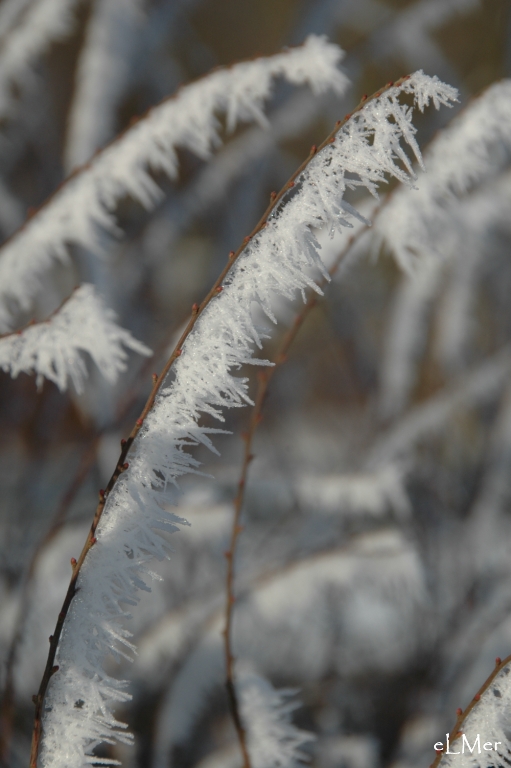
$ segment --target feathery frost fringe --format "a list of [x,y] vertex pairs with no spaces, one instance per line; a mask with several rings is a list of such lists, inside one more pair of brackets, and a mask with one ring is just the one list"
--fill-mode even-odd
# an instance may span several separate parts
[[421,110],[431,101],[438,107],[456,98],[456,90],[418,71],[398,87],[392,87],[341,126],[334,141],[315,156],[297,179],[292,198],[273,212],[264,228],[249,242],[229,273],[221,290],[199,317],[129,452],[129,466],[121,475],[107,500],[96,533],[97,541],[88,554],[78,578],[78,591],[67,614],[57,656],[58,671],[50,680],[43,721],[42,767],[51,768],[80,768],[100,741],[127,737],[109,710],[114,702],[126,700],[125,684],[108,676],[103,669],[107,656],[126,656],[133,651],[128,632],[119,626],[128,615],[125,607],[138,602],[137,590],[146,589],[147,565],[151,557],[166,558],[169,547],[157,531],[173,531],[178,518],[164,510],[163,505],[174,497],[173,488],[181,475],[197,471],[199,464],[187,450],[201,443],[215,450],[208,435],[218,430],[198,425],[202,413],[222,420],[222,408],[249,404],[248,380],[234,375],[244,363],[265,363],[253,357],[254,348],[262,345],[252,314],[255,301],[272,320],[271,302],[278,295],[291,299],[308,288],[319,290],[308,273],[314,269],[326,274],[318,254],[312,227],[348,226],[359,214],[341,198],[346,189],[363,186],[376,195],[377,184],[385,181],[386,172],[408,183],[414,171],[399,141],[403,139],[412,148],[420,163],[420,153],[414,137],[411,108],[399,105],[399,93],[413,94],[415,105]]
[[151,355],[152,351],[115,323],[115,315],[113,311],[105,307],[92,285],[83,284],[71,297],[49,320],[29,327],[22,331],[0,338],[0,368],[15,378],[21,373],[36,373],[38,386],[42,385],[43,377],[53,381],[61,391],[65,391],[69,377],[79,393],[83,390],[83,381],[87,374],[86,366],[81,354],[87,352],[109,383],[114,385],[120,372],[126,370],[127,349],[146,355]]
[[[14,105],[13,85],[22,88],[32,77],[32,67],[38,57],[54,42],[65,38],[73,29],[75,8],[81,0],[34,0],[20,17],[18,25],[6,33],[0,52],[0,118],[10,117]],[[7,27],[12,21],[6,9],[6,17],[3,22]]]
[[69,117],[65,153],[65,167],[68,172],[89,160],[94,151],[111,139],[115,132],[116,109],[123,94],[131,69],[131,59],[136,48],[136,38],[144,18],[142,10],[143,0],[96,0],[91,19],[88,24],[85,43],[80,55],[77,74],[77,83]]
[[178,164],[176,146],[186,148],[203,158],[208,158],[213,148],[220,143],[218,112],[226,113],[228,130],[232,130],[239,121],[255,121],[267,124],[262,109],[264,100],[269,97],[273,80],[280,76],[297,85],[308,84],[316,93],[331,89],[339,93],[346,89],[349,80],[336,68],[343,51],[322,38],[310,36],[303,46],[274,56],[241,63],[218,71],[182,89],[172,98],[155,107],[141,120],[107,148],[84,169],[66,183],[0,251],[0,329],[8,330],[12,323],[12,303],[28,310],[32,298],[41,286],[40,277],[56,259],[66,260],[70,243],[79,244],[95,252],[101,252],[101,233],[120,234],[113,212],[120,197],[130,195],[149,209],[162,198],[162,193],[149,172],[163,171],[171,178],[176,177]]
[[398,262],[405,270],[410,271],[418,259],[440,256],[439,246],[449,222],[451,205],[476,185],[499,170],[511,152],[511,80],[505,80],[487,89],[485,93],[465,109],[435,140],[425,158],[427,175],[420,178],[419,190],[399,189],[386,206],[385,215],[379,218],[375,230],[392,250]]
[[[510,683],[511,665],[507,664],[500,671],[463,722],[461,729],[463,736],[449,743],[450,753],[459,752],[460,754],[443,754],[438,768],[487,768],[508,763],[511,755],[509,747],[509,721],[511,714],[511,687]],[[442,741],[445,747],[445,735],[442,735]]]
[[290,700],[296,693],[296,689],[275,689],[269,681],[252,672],[247,672],[240,674],[237,686],[240,699],[240,708],[247,735],[247,742],[252,768],[296,768],[304,762],[308,761],[308,755],[300,749],[305,743],[315,740],[315,736],[311,733],[297,728],[291,721],[291,713],[302,705],[296,700]]

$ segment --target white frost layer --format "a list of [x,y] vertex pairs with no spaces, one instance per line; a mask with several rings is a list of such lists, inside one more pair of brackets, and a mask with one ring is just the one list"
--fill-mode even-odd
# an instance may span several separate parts
[[28,327],[22,331],[0,338],[0,368],[15,378],[22,372],[36,374],[38,387],[45,378],[51,380],[64,392],[70,378],[77,391],[82,392],[83,381],[87,374],[83,353],[88,353],[110,385],[115,383],[120,372],[125,371],[128,355],[126,350],[131,350],[143,355],[152,355],[151,351],[142,343],[138,341],[126,330],[115,324],[115,312],[105,307],[92,285],[83,284],[71,297],[49,320]]
[[499,170],[511,149],[511,80],[504,80],[488,89],[484,94],[465,109],[435,140],[425,158],[427,175],[421,176],[418,190],[398,190],[386,207],[384,216],[379,217],[375,230],[384,239],[395,255],[398,262],[404,269],[410,270],[418,258],[439,256],[438,242],[443,240],[443,233],[450,223],[450,210],[453,203],[473,187]]
[[232,130],[239,121],[266,122],[262,109],[264,101],[269,97],[273,80],[282,77],[297,85],[307,84],[317,93],[331,88],[340,93],[346,89],[349,80],[336,68],[343,52],[322,38],[310,36],[304,45],[272,57],[242,63],[220,70],[181,90],[172,98],[155,107],[141,120],[107,148],[84,169],[69,180],[0,251],[0,330],[8,330],[12,323],[12,302],[27,310],[40,286],[40,277],[56,259],[66,260],[70,243],[80,244],[94,252],[101,252],[101,230],[116,234],[118,230],[113,212],[120,197],[130,195],[149,209],[162,198],[162,193],[149,171],[162,171],[172,178],[176,177],[178,164],[176,146],[185,148],[206,159],[220,142],[218,112],[226,113],[228,130]]
[[[78,580],[78,591],[66,618],[57,656],[58,672],[52,677],[46,700],[42,762],[43,768],[80,768],[100,741],[124,736],[110,711],[114,702],[126,699],[125,684],[108,676],[103,667],[108,657],[130,652],[129,633],[120,626],[127,615],[125,608],[138,600],[138,589],[146,589],[147,565],[152,557],[165,557],[169,550],[157,530],[173,530],[177,519],[162,509],[180,476],[197,470],[198,461],[187,451],[200,442],[213,448],[209,435],[216,430],[198,425],[203,413],[223,420],[222,409],[249,404],[248,380],[234,375],[243,364],[260,362],[253,357],[254,347],[261,347],[261,339],[253,320],[254,302],[273,320],[271,305],[276,295],[292,299],[314,285],[310,272],[327,274],[320,260],[312,228],[350,226],[350,219],[359,215],[342,198],[346,188],[364,186],[374,194],[387,173],[408,182],[412,167],[400,143],[403,139],[421,160],[412,119],[413,109],[399,105],[400,93],[410,94],[421,111],[431,100],[437,107],[455,98],[456,91],[438,80],[417,72],[399,86],[391,87],[341,126],[334,140],[315,156],[298,178],[290,200],[279,204],[264,227],[247,245],[229,272],[222,289],[198,318],[129,453],[129,465],[120,476],[107,500],[96,534],[97,541],[88,554]],[[299,65],[297,77],[304,76]]]

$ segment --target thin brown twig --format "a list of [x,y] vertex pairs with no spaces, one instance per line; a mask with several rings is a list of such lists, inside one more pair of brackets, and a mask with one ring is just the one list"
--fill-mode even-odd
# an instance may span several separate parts
[[[244,449],[241,473],[236,496],[234,502],[234,512],[229,545],[229,549],[224,553],[227,561],[226,588],[225,626],[223,632],[226,669],[226,684],[231,712],[243,758],[243,768],[250,768],[250,760],[247,747],[245,730],[242,722],[238,698],[236,693],[234,668],[235,662],[232,639],[233,608],[235,603],[234,575],[234,563],[238,540],[243,528],[240,523],[244,500],[245,490],[250,464],[254,457],[252,451],[253,440],[258,426],[262,419],[262,411],[270,382],[279,366],[286,361],[288,352],[305,320],[318,302],[318,295],[312,290],[302,310],[296,316],[292,325],[284,335],[276,353],[273,366],[259,372],[256,394],[247,432],[242,433]],[[352,236],[329,269],[330,279],[335,275],[343,259],[365,228],[361,228],[356,235]],[[322,290],[328,281],[324,277],[318,284]]]
[[38,693],[33,696],[35,712],[30,761],[30,768],[36,768],[42,733],[42,716],[44,699],[51,678],[58,670],[55,659],[65,619],[77,590],[77,580],[88,552],[96,543],[96,530],[102,515],[106,500],[113,489],[118,479],[128,466],[126,460],[130,449],[147,416],[153,407],[161,387],[175,361],[181,354],[183,345],[193,329],[198,318],[209,304],[222,290],[222,284],[227,274],[251,240],[265,227],[268,217],[278,205],[282,199],[295,184],[296,180],[316,154],[332,142],[340,129],[351,117],[361,111],[367,103],[379,97],[394,85],[398,87],[411,76],[406,75],[394,83],[389,83],[370,97],[363,97],[358,106],[349,114],[339,121],[327,137],[318,147],[313,146],[308,156],[291,177],[278,194],[272,196],[270,204],[250,234],[246,237],[237,251],[230,253],[228,262],[202,302],[193,306],[191,317],[176,346],[159,376],[154,373],[152,389],[147,401],[128,438],[122,441],[122,449],[114,471],[105,490],[100,491],[98,503],[88,536],[78,559],[73,565],[72,577],[51,639],[48,657]]
[[[458,708],[456,722],[452,730],[449,735],[449,741],[451,744],[463,735],[460,729],[463,723],[471,712],[479,703],[482,696],[492,683],[501,670],[511,662],[511,654],[503,660],[497,657],[495,667],[489,676],[481,686],[468,705],[465,710]],[[430,766],[430,768],[437,768],[441,761],[444,753],[443,749],[438,751],[435,759]]]
[[53,318],[63,309],[65,305],[69,303],[80,286],[76,286],[68,297],[62,301],[58,307],[54,310],[45,318],[39,321],[31,320],[23,326],[16,330],[6,332],[0,335],[0,340],[14,336],[18,336],[28,329],[38,326],[42,326],[50,323]]

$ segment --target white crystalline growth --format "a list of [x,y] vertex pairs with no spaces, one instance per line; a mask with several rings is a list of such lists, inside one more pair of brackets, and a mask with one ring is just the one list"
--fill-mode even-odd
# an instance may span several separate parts
[[87,374],[83,353],[89,355],[110,384],[114,384],[117,380],[119,373],[125,370],[129,350],[145,355],[152,355],[151,351],[127,331],[116,324],[114,311],[106,308],[92,285],[83,284],[49,320],[30,326],[23,330],[0,338],[0,368],[15,378],[21,373],[36,373],[38,387],[44,378],[53,381],[61,391],[66,390],[70,378],[79,394],[83,389],[83,381]]
[[296,693],[296,689],[274,689],[270,682],[254,673],[245,672],[237,683],[241,713],[247,736],[247,745],[251,761],[252,768],[296,768],[309,758],[301,749],[304,744],[315,739],[313,734],[297,728],[291,721],[291,713],[300,706],[300,702],[292,699]]
[[405,189],[397,190],[385,210],[385,215],[379,218],[374,230],[390,247],[400,265],[410,271],[419,257],[438,257],[441,253],[438,246],[443,242],[446,226],[451,224],[450,209],[457,200],[486,178],[490,177],[508,162],[511,149],[511,80],[505,80],[492,86],[480,97],[471,104],[438,136],[425,156],[426,175],[420,176],[417,190]]
[[417,72],[399,86],[394,86],[367,104],[339,128],[335,140],[318,153],[301,173],[289,201],[282,200],[265,225],[246,245],[225,279],[222,288],[199,315],[169,375],[128,454],[128,467],[123,471],[107,499],[96,533],[97,541],[86,557],[77,584],[79,590],[66,618],[56,660],[59,670],[51,679],[45,703],[41,768],[81,768],[101,739],[114,739],[118,732],[111,711],[112,701],[125,699],[124,683],[116,681],[103,670],[108,656],[130,652],[128,633],[121,626],[127,615],[125,608],[139,599],[138,590],[146,588],[150,558],[167,556],[168,549],[157,530],[173,530],[177,519],[163,508],[180,476],[197,470],[198,462],[188,451],[200,442],[213,448],[210,438],[213,429],[198,424],[203,413],[223,420],[222,409],[249,404],[248,380],[235,375],[243,364],[261,362],[253,358],[254,348],[262,345],[253,317],[254,302],[273,319],[271,305],[276,295],[292,299],[310,287],[318,289],[310,275],[313,270],[324,273],[312,227],[349,226],[355,211],[341,199],[347,187],[364,186],[374,193],[388,173],[407,182],[412,169],[399,141],[403,140],[421,157],[414,138],[413,109],[399,105],[400,93],[412,94],[416,106],[421,109],[431,100],[437,107],[454,99],[457,92],[436,79]]
[[266,122],[262,110],[264,101],[269,97],[274,78],[281,77],[296,85],[309,85],[315,93],[331,89],[339,93],[346,89],[349,80],[336,68],[343,51],[322,38],[312,36],[301,46],[275,56],[242,63],[217,71],[182,89],[172,98],[161,103],[102,152],[84,169],[71,178],[0,250],[0,330],[9,330],[12,324],[11,303],[27,310],[40,287],[40,277],[56,259],[66,260],[70,243],[79,244],[97,253],[102,251],[100,234],[103,229],[115,234],[119,233],[113,212],[120,197],[130,195],[149,209],[163,196],[149,171],[162,171],[173,179],[177,173],[176,147],[186,148],[205,159],[220,142],[217,113],[224,112],[230,130],[240,121]]

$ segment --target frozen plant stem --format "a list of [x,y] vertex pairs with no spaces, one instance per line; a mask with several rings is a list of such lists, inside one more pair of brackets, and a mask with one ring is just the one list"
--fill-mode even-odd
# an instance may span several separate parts
[[[457,711],[457,719],[454,727],[449,735],[449,741],[453,749],[457,749],[453,744],[463,735],[461,727],[471,713],[475,708],[484,706],[484,700],[481,700],[484,696],[501,671],[503,671],[511,662],[511,654],[503,660],[497,657],[495,667],[491,673],[474,696],[464,711],[460,707]],[[429,768],[438,768],[444,755],[444,750],[439,750],[437,756]]]
[[49,528],[35,547],[28,566],[21,593],[20,602],[21,606],[15,629],[6,657],[4,672],[4,684],[0,696],[0,765],[7,765],[12,730],[14,711],[14,670],[28,614],[30,602],[30,591],[33,584],[34,575],[41,556],[49,542],[57,535],[65,523],[69,509],[95,461],[100,437],[100,432],[89,443],[83,454],[76,472],[58,506]]
[[[421,110],[432,99],[437,107],[455,98],[457,92],[441,83],[437,79],[427,78],[423,73],[416,73],[415,76],[406,76],[395,83],[391,83],[368,99],[364,98],[354,112],[339,121],[332,132],[318,148],[313,147],[308,157],[278,194],[272,195],[272,201],[251,234],[246,237],[236,252],[230,252],[229,260],[214,285],[200,305],[194,305],[189,322],[159,377],[155,373],[153,386],[146,404],[126,441],[123,441],[119,459],[106,489],[100,492],[100,498],[86,542],[77,561],[72,561],[73,573],[54,633],[51,637],[48,658],[42,681],[37,696],[34,696],[35,712],[30,768],[37,768],[38,754],[41,746],[43,706],[52,675],[59,674],[59,668],[55,665],[56,653],[61,639],[64,624],[77,590],[77,581],[87,556],[96,543],[96,530],[102,517],[106,501],[119,480],[120,496],[116,496],[109,504],[109,509],[112,510],[115,504],[120,504],[123,492],[128,493],[128,481],[133,482],[133,470],[130,469],[126,479],[120,480],[120,477],[130,466],[127,462],[128,454],[147,418],[148,428],[153,424],[153,407],[157,406],[154,412],[158,418],[165,418],[159,415],[162,414],[161,402],[167,402],[156,398],[173,365],[184,351],[182,362],[176,365],[176,377],[185,364],[192,367],[194,377],[199,377],[206,365],[202,357],[194,357],[194,344],[183,346],[196,326],[197,321],[212,301],[225,289],[222,284],[234,264],[249,245],[248,254],[252,255],[252,247],[249,244],[258,233],[261,233],[254,247],[260,247],[260,241],[263,241],[266,233],[262,231],[269,223],[267,239],[273,244],[278,236],[283,243],[284,233],[277,227],[280,226],[283,230],[284,226],[280,224],[285,214],[292,210],[295,198],[283,208],[282,214],[277,210],[281,200],[320,150],[327,149],[321,162],[328,166],[334,162],[334,149],[339,155],[336,163],[339,165],[332,165],[333,169],[338,168],[337,174],[332,177],[332,194],[337,190],[338,197],[341,197],[339,186],[342,184],[349,187],[351,184],[362,184],[376,194],[376,183],[384,180],[384,172],[393,173],[397,178],[408,178],[407,173],[413,175],[411,165],[398,141],[402,136],[409,145],[411,145],[418,158],[421,158],[418,148],[413,137],[414,130],[407,112],[403,112],[396,98],[401,92],[415,92],[416,102]],[[174,482],[177,477],[186,471],[192,471],[196,463],[184,450],[191,439],[205,441],[207,432],[205,429],[201,433],[197,425],[198,412],[200,410],[218,415],[213,406],[218,406],[219,403],[225,407],[244,403],[247,397],[237,388],[236,379],[230,380],[220,378],[227,361],[219,359],[214,362],[219,364],[219,382],[211,385],[217,388],[213,389],[210,395],[208,390],[206,394],[201,394],[200,386],[203,386],[201,381],[198,384],[198,392],[194,394],[197,399],[189,407],[185,402],[181,411],[177,406],[175,411],[170,412],[169,430],[164,440],[172,441],[169,449],[173,461],[168,468],[166,463],[158,464],[169,476],[164,482]],[[296,199],[301,203],[303,196],[307,195],[307,205],[311,206],[311,210],[300,212],[299,226],[305,230],[301,236],[306,238],[306,232],[310,232],[310,226],[317,226],[334,216],[338,224],[347,224],[339,214],[341,212],[337,205],[337,200],[323,199],[322,194],[328,194],[326,190],[318,189],[317,183],[304,178]],[[308,239],[303,240],[302,250],[294,256],[293,262],[283,261],[278,269],[290,271],[282,273],[282,278],[286,277],[295,290],[312,285],[312,280],[304,274],[302,264],[298,259],[303,250],[303,264],[319,264],[319,260]],[[92,737],[89,734],[94,734],[94,743],[98,743],[96,733],[112,733],[112,728],[117,724],[108,711],[104,719],[94,719],[91,710],[91,721],[87,724],[84,721],[83,726],[88,729],[85,736],[81,736],[86,732],[78,729],[82,727],[82,719],[77,726],[80,740],[80,747],[85,743],[82,741],[85,737],[90,745]],[[61,698],[48,714],[48,723],[52,729],[51,748],[54,754],[56,749],[60,749],[61,724],[57,716],[65,712],[61,707]],[[237,283],[226,283],[225,303],[219,298],[219,313],[228,299],[233,302],[233,291],[228,289],[235,285],[240,288],[247,286],[248,291],[252,286],[245,274],[247,268],[245,259],[233,273]],[[228,349],[233,357],[233,362],[228,364],[226,370],[247,361],[245,349],[247,329],[242,327],[240,341],[237,337],[233,340],[233,346]],[[101,659],[101,654],[106,653],[106,644],[108,640],[108,652],[114,651],[111,643],[113,639],[120,641],[127,636],[115,634],[113,629],[109,629],[105,622],[105,629],[100,630],[106,633],[100,644],[95,640],[95,648],[99,648],[96,655]],[[153,461],[156,461],[156,454],[151,453],[150,444],[145,444],[144,452],[141,452],[141,440],[146,436],[146,429],[134,448],[135,467],[141,466],[140,462],[148,462],[147,456],[154,456]],[[62,656],[67,667],[60,672],[62,683],[56,683],[51,692],[60,691],[59,685],[64,686],[69,684],[69,658]],[[136,493],[139,494],[143,491],[148,499],[152,499],[156,491],[151,484],[151,479],[144,479],[141,487],[137,486]],[[353,166],[361,179],[360,182],[353,182],[348,178],[344,183],[344,170]],[[376,107],[373,104],[364,116],[368,122],[364,123],[362,118],[361,124],[349,120],[361,113],[371,101],[376,101]],[[119,531],[109,528],[109,546],[117,546]],[[63,646],[66,652],[76,654],[74,646],[69,645],[71,634],[66,634]],[[73,609],[74,614],[86,606],[88,594],[84,593],[77,607]],[[90,583],[90,599],[95,598],[101,582]],[[126,601],[124,594],[128,588],[123,590],[120,597],[111,592],[109,599],[117,602]],[[311,165],[317,175],[313,178],[323,178],[324,170],[319,168],[320,163]],[[258,285],[264,285],[269,295],[270,290],[277,291],[279,284],[266,286],[263,280],[260,280]],[[191,341],[201,334],[206,326],[200,323]],[[341,204],[350,215],[359,215],[345,202]],[[394,162],[394,158],[399,158],[406,167],[406,173]],[[385,103],[377,101],[386,91],[391,91]],[[386,118],[390,113],[396,120],[400,120],[399,127]],[[280,288],[283,295],[287,295],[290,286],[285,284]],[[144,509],[137,501],[137,521]],[[160,519],[144,523],[147,526],[160,524]],[[151,542],[143,542],[144,552],[147,552],[147,547],[154,545]],[[181,376],[188,376],[191,369],[187,366]],[[92,685],[89,677],[84,678],[84,685]],[[164,450],[164,442],[158,443],[158,451]],[[91,562],[95,563],[99,556],[91,554]],[[89,622],[89,613],[83,614],[83,621]],[[271,277],[271,261],[268,261],[267,269]],[[266,294],[262,294],[261,301],[267,302]],[[130,587],[130,597],[137,585]],[[80,636],[73,639],[73,642],[81,642]],[[369,163],[375,153],[374,166]],[[119,731],[114,731],[113,735],[119,738]],[[320,194],[318,201],[311,196]],[[269,218],[272,212],[275,212],[270,223]],[[238,325],[242,320],[236,315]],[[223,396],[221,394],[226,386],[226,394]],[[68,697],[64,688],[62,696]],[[342,133],[344,125],[348,124],[346,130]],[[137,483],[142,482],[136,474]],[[369,138],[375,141],[369,145]],[[414,78],[409,84],[407,82],[412,77]],[[380,152],[376,143],[380,143]],[[187,392],[183,389],[183,398]],[[76,674],[74,665],[72,674]],[[198,366],[197,373],[193,367]],[[208,319],[212,312],[208,311]],[[276,280],[277,275],[270,279]],[[330,145],[335,144],[335,147],[330,148]],[[181,419],[184,419],[184,424],[181,424]],[[268,253],[272,253],[275,246]],[[251,275],[252,281],[254,280],[254,275]],[[170,457],[164,460],[171,461]],[[74,766],[82,763],[73,763]],[[146,463],[143,464],[145,472]],[[293,225],[298,227],[298,222]],[[121,552],[116,557],[121,557]],[[168,390],[171,394],[174,390]],[[90,752],[87,752],[87,756],[90,756]],[[244,322],[249,323],[249,319]],[[202,342],[207,343],[207,339]]]

